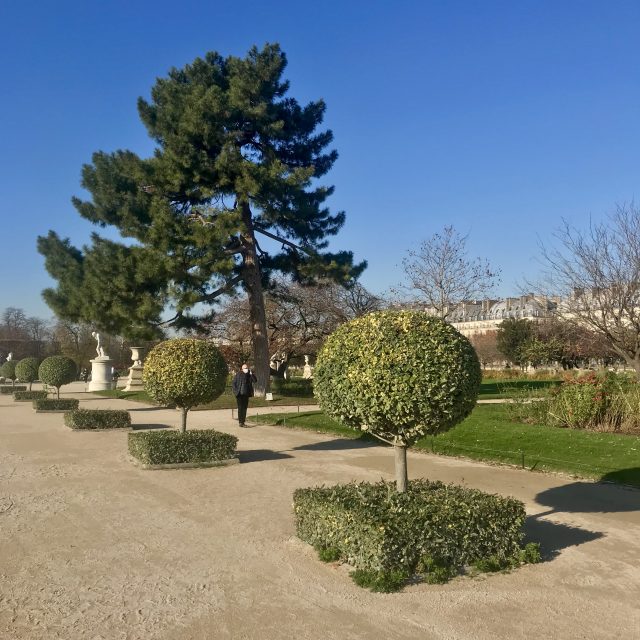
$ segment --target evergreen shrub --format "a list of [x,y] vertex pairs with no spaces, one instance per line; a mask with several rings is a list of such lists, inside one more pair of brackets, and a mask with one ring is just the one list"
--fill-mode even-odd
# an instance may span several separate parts
[[283,378],[273,378],[271,387],[273,392],[278,395],[293,397],[313,397],[313,380],[309,379],[299,378],[281,379]]
[[73,429],[82,430],[98,430],[124,428],[129,428],[131,425],[131,418],[129,412],[125,410],[76,409],[78,410],[66,412],[64,418],[65,425]]
[[6,379],[11,380],[15,383],[16,375],[16,370],[17,362],[14,360],[6,360],[0,367],[0,374]]
[[21,382],[25,383],[29,383],[29,391],[31,391],[32,383],[38,380],[39,365],[40,363],[39,359],[34,357],[27,357],[18,362],[15,369],[16,378]]
[[39,399],[33,401],[33,408],[42,411],[69,411],[77,409],[79,405],[79,400],[75,399]]
[[46,399],[48,395],[46,391],[17,391],[13,394],[14,400],[19,401],[31,401],[35,400]]
[[468,339],[443,320],[418,311],[380,311],[358,318],[342,325],[328,337],[318,355],[314,376],[315,395],[323,411],[346,426],[366,432],[395,446],[397,491],[404,491],[407,482],[406,449],[422,437],[447,431],[468,416],[475,405],[481,379],[480,365],[476,353]]
[[72,359],[66,356],[52,356],[45,359],[40,365],[38,375],[39,379],[44,383],[56,388],[58,400],[59,399],[60,387],[75,381],[77,374],[77,365]]
[[[378,579],[393,572],[400,572],[408,576],[419,570],[425,573],[427,581],[440,582],[455,574],[459,569],[483,559],[493,557],[511,566],[522,562],[523,526],[526,514],[522,502],[464,487],[425,480],[414,480],[409,483],[407,493],[396,492],[392,483],[353,483],[328,487],[303,488],[295,491],[294,502],[297,536],[318,549],[332,549],[344,561]],[[429,581],[430,572],[435,579]]]
[[14,386],[0,386],[0,395],[12,395],[16,392],[20,391],[22,392],[27,391],[26,385],[16,385]]
[[235,456],[238,438],[230,434],[218,432],[212,429],[181,432],[173,431],[149,431],[133,432],[128,434],[128,447],[129,453],[143,464],[152,465],[187,463],[203,463],[227,460]]
[[228,375],[228,369],[221,353],[215,345],[204,340],[188,339],[173,339],[161,343],[154,347],[146,358],[143,373],[144,386],[148,394],[160,404],[176,406],[182,408],[182,431],[186,430],[186,414],[192,407],[213,401],[223,393]]

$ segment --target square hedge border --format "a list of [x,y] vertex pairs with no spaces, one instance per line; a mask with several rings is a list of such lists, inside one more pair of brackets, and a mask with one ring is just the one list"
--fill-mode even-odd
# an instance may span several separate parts
[[234,464],[239,461],[235,456],[238,438],[230,434],[219,432],[212,429],[181,432],[172,430],[164,431],[145,431],[128,433],[128,451],[135,461],[144,468],[168,468],[222,466],[228,464]]
[[320,551],[329,550],[338,558],[359,570],[378,572],[401,572],[410,576],[424,560],[457,570],[488,558],[495,558],[498,563],[511,564],[521,557],[524,523],[526,515],[523,503],[515,499],[489,494],[470,488],[423,480],[410,481],[407,493],[397,493],[393,483],[353,483],[328,487],[300,488],[293,493],[297,536]]
[[65,425],[76,431],[95,431],[131,429],[131,418],[129,412],[125,410],[91,409],[77,409],[71,411],[65,412],[64,419]]

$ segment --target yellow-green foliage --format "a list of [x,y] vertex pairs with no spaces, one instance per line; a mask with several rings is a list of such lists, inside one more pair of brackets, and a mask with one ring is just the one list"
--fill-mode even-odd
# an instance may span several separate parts
[[17,379],[21,381],[31,383],[38,379],[39,361],[36,357],[29,357],[21,360],[16,364],[15,372]]
[[59,396],[59,388],[74,381],[77,374],[77,365],[72,359],[66,356],[58,355],[60,356],[52,356],[47,358],[40,364],[38,376],[41,381],[56,388]]
[[193,339],[173,339],[158,344],[149,354],[144,364],[143,377],[145,389],[151,397],[163,404],[172,404],[186,409],[215,400],[224,391],[228,370],[222,355],[215,345],[209,342]]
[[474,407],[481,379],[481,370],[475,351],[469,341],[448,323],[422,312],[410,311],[382,311],[358,318],[339,327],[326,341],[318,356],[314,377],[315,395],[324,412],[348,426],[409,445],[425,435],[445,431],[464,419]]
[[6,379],[15,380],[16,378],[16,369],[17,363],[13,360],[6,360],[0,367],[0,375]]

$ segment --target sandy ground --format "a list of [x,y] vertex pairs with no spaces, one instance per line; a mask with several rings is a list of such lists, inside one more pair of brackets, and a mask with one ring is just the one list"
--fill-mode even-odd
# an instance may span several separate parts
[[[134,467],[127,458],[125,433],[73,433],[64,426],[61,414],[35,414],[28,403],[16,403],[0,395],[0,639],[120,639],[125,640],[293,639],[593,639],[640,638],[640,491],[436,456],[412,454],[409,462],[410,474],[460,483],[521,499],[527,504],[529,537],[541,541],[547,562],[504,574],[456,579],[444,586],[414,585],[397,594],[373,594],[352,584],[346,567],[319,563],[313,551],[295,538],[291,506],[293,489],[318,484],[392,477],[392,453],[385,449],[329,436],[264,426],[239,430],[227,411],[195,412],[189,417],[191,427],[211,427],[239,435],[240,465],[216,469],[145,471]],[[178,424],[179,412],[84,395],[83,406],[129,408],[135,425],[147,428]]]

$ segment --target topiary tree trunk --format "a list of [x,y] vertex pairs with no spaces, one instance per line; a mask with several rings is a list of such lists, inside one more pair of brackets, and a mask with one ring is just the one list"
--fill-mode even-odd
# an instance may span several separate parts
[[187,416],[189,409],[188,407],[181,407],[181,424],[180,429],[181,433],[185,433],[186,431],[187,420]]
[[407,445],[403,442],[397,439],[394,443],[395,465],[396,488],[398,492],[406,492],[408,485],[407,456]]

